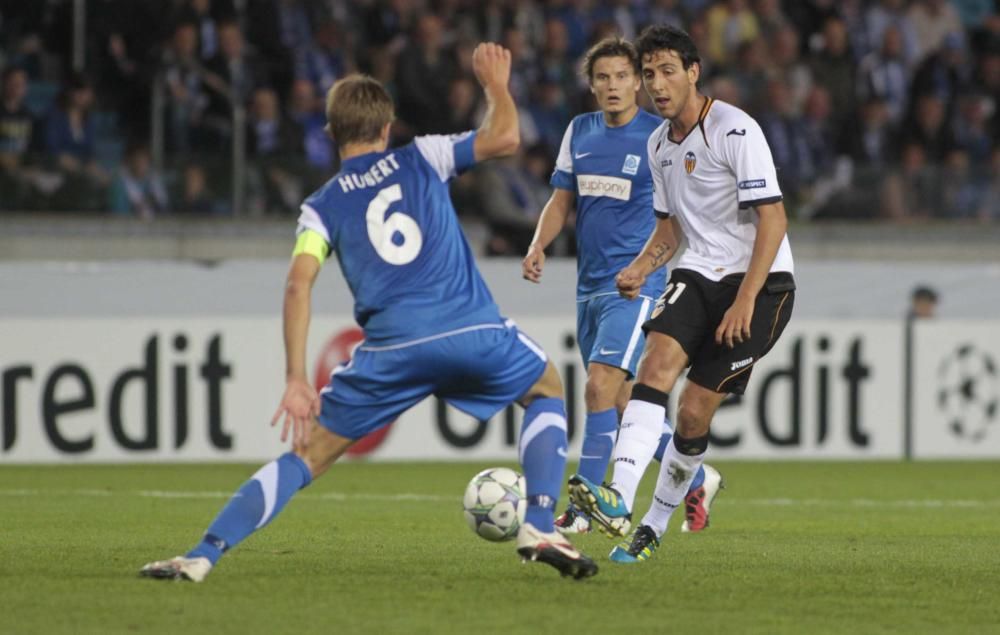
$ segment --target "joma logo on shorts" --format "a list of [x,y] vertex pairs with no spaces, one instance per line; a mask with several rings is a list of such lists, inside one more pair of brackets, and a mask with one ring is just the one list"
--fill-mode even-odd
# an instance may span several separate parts
[[732,363],[730,370],[733,371],[743,368],[749,365],[753,362],[753,357],[751,357],[746,359],[738,361]]
[[627,463],[632,465],[636,465],[636,463],[634,459],[626,457],[619,457],[614,460],[617,462],[622,462]]

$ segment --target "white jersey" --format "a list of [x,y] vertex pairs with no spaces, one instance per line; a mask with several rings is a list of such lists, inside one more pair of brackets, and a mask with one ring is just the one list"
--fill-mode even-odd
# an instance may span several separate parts
[[[715,281],[733,273],[745,273],[748,269],[756,235],[758,218],[752,206],[780,201],[782,197],[771,153],[760,126],[745,112],[729,104],[708,98],[697,123],[680,143],[668,140],[669,120],[660,125],[649,138],[648,149],[654,185],[654,209],[659,217],[676,216],[688,243],[675,267],[693,270]],[[787,236],[783,239],[771,268],[771,272],[780,271],[793,272],[793,260]]]

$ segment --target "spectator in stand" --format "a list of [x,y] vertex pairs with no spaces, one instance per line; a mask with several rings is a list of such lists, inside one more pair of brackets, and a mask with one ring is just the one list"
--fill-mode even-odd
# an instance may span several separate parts
[[855,63],[850,50],[844,21],[838,17],[829,17],[824,24],[822,34],[822,47],[814,53],[809,61],[814,81],[828,90],[833,100],[833,112],[839,126],[854,113],[856,101],[855,94]]
[[756,0],[753,2],[754,13],[758,21],[761,37],[768,41],[783,30],[790,29],[797,34],[794,27],[789,21],[782,11],[780,0]]
[[[704,51],[708,50],[710,36],[707,21],[703,15],[693,14],[691,20],[687,28],[689,34],[696,47],[700,51]],[[702,56],[701,63],[701,77],[706,79],[713,77],[726,70],[725,68],[716,68],[716,64],[708,56]],[[645,94],[645,90],[639,92]]]
[[201,127],[202,117],[208,102],[202,80],[204,69],[200,63],[197,52],[198,41],[196,24],[189,22],[181,22],[175,28],[162,60],[162,67],[167,89],[167,101],[166,108],[167,122],[165,135],[167,150],[179,154],[187,153],[191,149],[197,130]]
[[927,220],[939,214],[943,204],[940,176],[938,169],[928,164],[927,155],[923,146],[913,142],[903,145],[900,165],[884,180],[882,214],[895,221],[920,219]]
[[375,48],[388,48],[391,53],[398,54],[406,45],[407,35],[413,27],[417,16],[417,7],[414,0],[375,0],[364,14],[363,20],[366,37],[366,44]]
[[208,89],[208,105],[204,117],[204,130],[212,132],[213,139],[208,140],[209,147],[214,147],[221,152],[228,151],[232,130],[232,111],[235,104],[246,104],[255,88],[269,84],[263,66],[255,54],[249,51],[238,23],[234,21],[220,23],[218,29],[219,53],[207,63],[203,80]]
[[666,24],[680,28],[685,28],[688,22],[688,17],[687,13],[683,7],[681,0],[653,0],[652,5],[649,10],[648,24]]
[[942,47],[928,56],[916,71],[913,79],[910,105],[914,108],[922,96],[934,95],[944,103],[946,112],[949,118],[953,112],[956,100],[961,93],[970,90],[970,77],[973,70],[966,61],[964,36],[952,33],[945,37]]
[[531,52],[529,56],[533,58],[541,47],[545,39],[545,8],[533,0],[511,0],[506,8],[506,18],[509,25],[517,29],[525,35],[527,45]]
[[727,75],[731,77],[738,87],[743,101],[743,106],[749,113],[756,115],[767,106],[767,97],[768,68],[767,59],[767,45],[760,39],[746,41],[739,45],[737,55]]
[[303,198],[303,185],[300,177],[303,133],[295,123],[281,114],[278,95],[273,89],[262,87],[254,91],[248,117],[247,154],[250,159],[256,193],[256,206],[268,212],[294,212]]
[[276,89],[283,98],[288,96],[294,77],[296,56],[300,50],[311,46],[314,19],[329,20],[333,14],[342,14],[348,10],[344,5],[352,7],[358,3],[328,2],[319,2],[315,0],[240,0],[240,4],[245,8],[241,23],[245,29],[243,35],[256,53],[261,75],[267,78],[267,84]]
[[859,169],[877,171],[888,167],[895,155],[894,132],[889,120],[888,111],[883,101],[877,98],[870,98],[862,105],[855,121],[848,124],[845,128],[847,132],[844,149]]
[[519,255],[526,252],[533,237],[540,212],[548,201],[551,191],[546,179],[551,170],[552,165],[544,145],[537,145],[525,150],[520,148],[517,154],[482,166],[478,172],[477,184],[483,204],[482,208],[492,233],[487,249],[489,255]]
[[150,84],[148,75],[139,55],[133,55],[128,46],[126,37],[122,33],[116,32],[108,36],[104,53],[105,57],[101,65],[102,72],[100,78],[100,103],[116,112],[126,133],[138,136],[147,136],[149,127],[149,98]]
[[779,28],[769,36],[771,75],[782,79],[789,91],[789,96],[792,102],[792,113],[801,113],[803,104],[810,92],[813,82],[810,69],[800,58],[800,45],[797,32],[792,26],[788,25]]
[[198,163],[188,163],[183,170],[181,186],[180,191],[175,198],[176,202],[173,206],[173,211],[180,214],[205,216],[222,214],[226,212],[226,206],[212,195],[207,185],[207,179],[205,169]]
[[906,0],[878,0],[867,9],[864,18],[864,23],[867,40],[873,48],[883,41],[883,32],[890,26],[895,26],[900,33],[902,41],[902,56],[907,68],[912,68],[917,64],[920,48],[916,32],[912,22],[906,12]]
[[872,98],[862,104],[858,112],[842,125],[831,115],[830,126],[840,138],[838,153],[849,159],[834,177],[836,183],[850,183],[849,189],[839,192],[829,205],[823,208],[807,210],[816,217],[831,218],[869,219],[879,216],[884,205],[884,176],[895,158],[895,132],[890,124],[885,104],[877,98]]
[[723,0],[713,5],[706,14],[709,43],[706,56],[715,64],[725,67],[735,61],[734,57],[743,43],[757,40],[760,33],[760,28],[755,14],[747,5],[747,0]]
[[998,34],[992,48],[984,51],[977,59],[973,84],[975,91],[995,104],[992,116],[994,134],[1000,133],[1000,99],[996,96],[1000,95],[1000,17],[997,17]]
[[808,219],[825,211],[829,202],[850,188],[851,172],[850,159],[837,156],[838,132],[833,126],[831,119],[831,99],[828,91],[823,86],[814,86],[806,100],[802,120],[803,133],[814,172],[812,182],[808,184],[808,191],[803,193],[802,202],[798,210],[800,219]]
[[[549,17],[558,21],[564,26],[566,39],[566,48],[567,56],[566,61],[571,62],[583,54],[588,44],[588,38],[592,30],[593,24],[585,3],[574,0],[547,0],[546,12]],[[545,30],[548,34],[548,24]]]
[[456,65],[443,39],[444,24],[441,18],[431,13],[425,13],[418,18],[411,43],[398,57],[396,71],[396,85],[399,100],[397,115],[413,129],[415,134],[441,133],[447,129],[448,123],[447,102],[448,88],[456,73]]
[[976,177],[971,167],[968,153],[960,148],[954,148],[948,152],[941,168],[942,205],[938,215],[943,218],[960,219],[972,219],[977,217],[983,207],[985,198],[989,191],[986,183]]
[[320,180],[316,187],[331,176],[334,163],[334,144],[326,130],[326,119],[323,102],[316,92],[313,83],[304,79],[294,81],[288,111],[289,117],[303,133],[302,145],[304,149],[306,162],[313,175],[312,181]]
[[124,160],[110,190],[109,210],[114,214],[134,216],[144,220],[151,220],[169,209],[169,203],[166,189],[161,176],[152,170],[150,153],[146,145],[132,144],[126,150]]
[[706,94],[716,99],[746,110],[746,107],[738,85],[730,76],[719,75],[708,81],[706,87]]
[[480,92],[477,83],[473,77],[459,76],[452,81],[448,91],[448,105],[447,109],[448,121],[446,132],[453,133],[458,133],[476,129],[478,124],[477,110],[479,105],[478,96]]
[[565,23],[555,19],[550,19],[545,22],[545,36],[538,62],[540,76],[539,80],[544,83],[557,84],[559,89],[551,91],[550,96],[560,95],[567,107],[575,113],[578,105],[577,93],[580,89],[579,79],[572,63],[573,58],[569,49],[569,40]]
[[24,104],[28,83],[27,73],[21,67],[11,66],[4,69],[0,83],[0,209],[11,210],[20,210],[25,209],[30,195],[31,172],[29,168],[29,152],[31,148],[36,124],[33,116]]
[[914,107],[913,116],[903,125],[900,137],[902,145],[913,144],[921,146],[927,159],[931,163],[938,164],[943,161],[946,154],[955,144],[954,138],[948,127],[944,102],[936,96],[929,94],[919,97]]
[[768,106],[757,119],[770,147],[775,166],[778,171],[780,188],[786,197],[786,204],[798,206],[800,190],[815,179],[816,173],[810,146],[802,119],[794,111],[794,105],[788,86],[780,79],[772,79],[767,84]]
[[[642,24],[648,23],[648,19],[645,15],[645,7],[630,0],[612,0],[607,3],[601,3],[592,9],[591,19],[595,23],[602,23],[612,26],[609,35],[619,35],[629,40],[634,39]],[[598,41],[605,36],[592,33],[591,41]]]
[[573,118],[575,110],[569,106],[567,96],[564,91],[562,82],[555,78],[549,78],[540,82],[536,87],[528,109],[532,126],[536,134],[537,139],[548,147],[556,148],[560,146],[566,127]]
[[44,124],[44,151],[49,159],[66,180],[53,204],[56,209],[72,211],[93,211],[102,207],[106,199],[103,193],[110,182],[110,174],[95,161],[95,135],[91,110],[94,100],[92,85],[83,76],[73,76],[66,83],[55,107],[49,114]]
[[218,31],[220,18],[235,20],[235,9],[230,1],[225,0],[187,0],[179,11],[177,22],[190,22],[196,26],[198,43],[199,56],[202,61],[207,63],[219,53],[219,36]]
[[353,70],[353,66],[346,54],[341,31],[338,25],[332,21],[326,21],[318,27],[310,45],[298,47],[295,52],[295,80],[307,80],[313,83],[316,93],[325,94],[336,80]]
[[975,94],[968,94],[960,98],[956,116],[953,121],[953,133],[955,143],[967,152],[971,163],[978,166],[985,166],[989,164],[991,151],[996,141],[997,129],[991,130],[991,110],[995,123],[997,116],[995,111],[998,105],[995,100],[983,95]]
[[858,69],[857,80],[857,95],[861,102],[876,97],[885,103],[890,120],[894,125],[899,123],[906,114],[909,90],[909,74],[902,57],[902,38],[897,26],[890,25],[883,32],[883,40],[878,51],[871,52],[862,59]]
[[946,37],[950,34],[963,34],[964,30],[959,13],[952,3],[947,0],[916,0],[911,5],[907,14],[914,29],[917,46],[916,59],[917,64],[928,55],[941,48]]
[[1000,146],[994,146],[991,156],[990,166],[985,178],[984,188],[985,192],[981,207],[977,215],[978,219],[983,222],[996,222],[1000,221]]
[[524,34],[521,30],[512,27],[505,30],[503,44],[511,52],[511,68],[510,91],[512,96],[519,107],[524,107],[528,104],[531,88],[537,83],[539,74],[534,52],[530,47]]
[[995,0],[959,0],[952,3],[957,11],[964,28],[970,30],[978,28],[984,25],[989,17],[996,14],[996,7]]
[[842,19],[848,34],[849,46],[856,61],[860,61],[864,56],[878,48],[878,42],[870,41],[866,27],[866,9],[871,0],[837,0],[833,5],[832,14]]

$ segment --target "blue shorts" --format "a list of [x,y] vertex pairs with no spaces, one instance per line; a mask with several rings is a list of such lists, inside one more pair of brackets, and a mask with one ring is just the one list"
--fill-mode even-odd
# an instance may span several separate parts
[[641,296],[633,300],[628,300],[615,293],[595,295],[577,303],[577,336],[584,365],[588,367],[590,362],[597,362],[625,370],[630,378],[634,377],[644,344],[643,323],[648,319],[654,304],[653,299]]
[[407,343],[381,347],[360,343],[350,360],[333,370],[329,384],[321,391],[321,425],[344,438],[357,439],[393,421],[405,411],[430,395],[436,395],[450,404],[480,420],[486,420],[524,395],[540,379],[546,368],[547,358],[542,348],[508,321],[504,323],[477,325]]

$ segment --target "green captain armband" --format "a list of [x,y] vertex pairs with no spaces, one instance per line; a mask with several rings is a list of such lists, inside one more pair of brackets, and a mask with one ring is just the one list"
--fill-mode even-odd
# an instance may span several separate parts
[[330,248],[324,237],[314,230],[306,229],[298,235],[293,254],[293,258],[301,254],[306,254],[314,256],[322,266],[330,252]]

